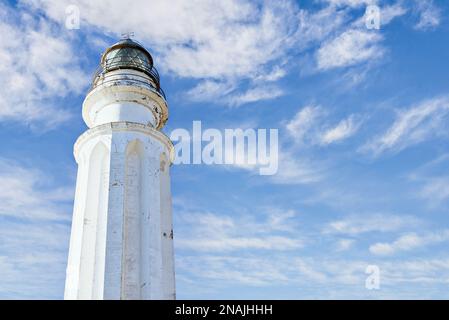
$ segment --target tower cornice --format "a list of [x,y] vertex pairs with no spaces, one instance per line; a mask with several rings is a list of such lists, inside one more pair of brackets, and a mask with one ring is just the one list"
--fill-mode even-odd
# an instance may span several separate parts
[[106,134],[112,134],[113,132],[128,131],[138,132],[143,133],[156,139],[165,145],[169,151],[169,156],[170,164],[172,164],[174,160],[174,148],[173,144],[169,138],[163,133],[149,126],[144,125],[139,123],[127,122],[112,122],[114,123],[109,123],[92,128],[83,133],[76,141],[74,145],[74,157],[78,162],[79,156],[78,158],[79,152],[85,142],[94,137]]

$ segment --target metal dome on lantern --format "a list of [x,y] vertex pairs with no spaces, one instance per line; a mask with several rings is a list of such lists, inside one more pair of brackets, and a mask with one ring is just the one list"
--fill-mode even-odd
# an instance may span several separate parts
[[[101,64],[95,73],[92,83],[92,87],[93,89],[101,79],[103,83],[108,80],[107,73],[117,70],[133,70],[142,72],[150,77],[152,87],[165,98],[166,98],[165,94],[161,87],[159,74],[153,63],[153,59],[151,55],[141,44],[136,41],[131,39],[128,33],[124,38],[107,49],[103,54],[101,58]],[[141,81],[147,82],[146,78]]]

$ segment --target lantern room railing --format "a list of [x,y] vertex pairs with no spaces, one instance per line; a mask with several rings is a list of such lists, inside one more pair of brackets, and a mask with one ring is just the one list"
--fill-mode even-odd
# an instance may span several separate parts
[[116,82],[122,79],[117,78],[117,74],[108,74],[109,72],[117,70],[125,70],[129,69],[139,71],[144,73],[151,78],[152,81],[149,81],[147,77],[133,73],[120,73],[120,76],[130,77],[123,80],[130,80],[141,83],[145,85],[149,86],[158,93],[166,100],[166,96],[163,90],[160,85],[160,79],[159,74],[157,70],[154,66],[150,68],[144,65],[139,65],[127,62],[126,64],[122,62],[118,63],[110,63],[106,62],[106,67],[100,66],[96,71],[92,79],[92,85],[90,90],[94,89],[100,79],[102,83]]

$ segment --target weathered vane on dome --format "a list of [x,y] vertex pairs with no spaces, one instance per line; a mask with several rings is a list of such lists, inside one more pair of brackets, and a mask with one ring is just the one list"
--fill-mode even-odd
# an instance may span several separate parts
[[126,32],[121,34],[121,39],[124,40],[130,39],[134,37],[135,36],[134,32]]

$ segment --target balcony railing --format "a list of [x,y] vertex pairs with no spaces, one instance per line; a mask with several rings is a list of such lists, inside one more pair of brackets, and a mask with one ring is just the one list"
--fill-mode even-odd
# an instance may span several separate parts
[[124,70],[129,69],[138,71],[143,72],[149,76],[153,81],[149,81],[147,77],[134,73],[120,73],[120,78],[121,76],[130,77],[122,80],[129,80],[141,83],[152,88],[152,89],[158,93],[166,100],[166,96],[164,91],[160,86],[160,78],[158,72],[155,67],[149,68],[145,66],[140,65],[136,66],[120,64],[115,65],[113,64],[107,64],[106,63],[107,67],[100,66],[96,71],[93,77],[92,82],[91,90],[94,89],[100,79],[102,84],[121,80],[117,74],[108,74],[109,72],[117,70]]

